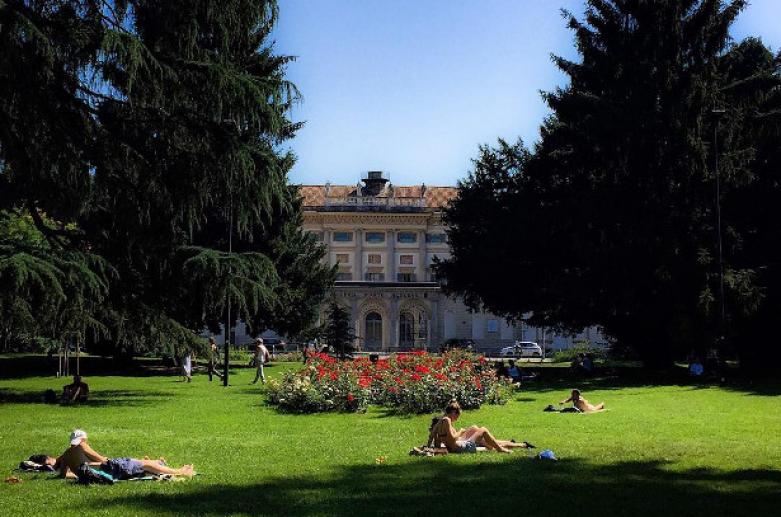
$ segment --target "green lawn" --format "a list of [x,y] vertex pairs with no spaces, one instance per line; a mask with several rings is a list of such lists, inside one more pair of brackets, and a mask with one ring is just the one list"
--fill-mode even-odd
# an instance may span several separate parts
[[[0,515],[76,515],[109,514],[138,515],[226,515],[230,514],[323,515],[579,515],[776,515],[781,501],[781,382],[724,388],[673,383],[598,381],[578,384],[591,402],[605,401],[610,410],[597,415],[543,414],[542,407],[565,397],[569,382],[542,381],[522,391],[507,406],[489,406],[465,413],[459,425],[482,424],[500,437],[527,440],[556,452],[560,462],[542,462],[518,453],[506,456],[488,453],[432,458],[408,457],[409,448],[424,441],[430,417],[392,417],[377,409],[368,413],[304,416],[280,414],[265,405],[258,386],[250,386],[251,371],[238,369],[228,390],[200,375],[189,385],[171,376],[122,377],[118,376],[88,377],[95,399],[81,408],[41,405],[39,395],[47,387],[57,388],[64,383],[51,377],[22,377],[0,358],[0,462],[7,475],[20,460],[39,452],[59,453],[65,448],[69,432],[77,426],[89,431],[92,446],[108,456],[165,456],[173,465],[191,461],[203,475],[182,483],[128,482],[112,486],[83,487],[42,475],[22,475],[23,484],[0,484]],[[273,366],[268,371],[275,376],[288,366]]]

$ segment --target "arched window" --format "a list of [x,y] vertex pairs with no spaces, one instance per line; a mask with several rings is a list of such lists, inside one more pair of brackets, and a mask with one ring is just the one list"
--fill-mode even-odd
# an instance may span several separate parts
[[381,348],[382,344],[382,319],[381,315],[375,312],[369,312],[365,318],[365,340],[364,345],[367,349],[376,348]]
[[406,312],[401,312],[399,320],[399,335],[400,345],[409,347],[414,345],[414,319],[412,315]]

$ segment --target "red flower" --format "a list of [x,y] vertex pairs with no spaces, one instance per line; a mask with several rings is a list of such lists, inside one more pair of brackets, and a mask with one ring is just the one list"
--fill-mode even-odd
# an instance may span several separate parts
[[338,373],[334,371],[335,372],[331,372],[330,376],[331,380],[337,380],[339,375],[338,374]]
[[371,383],[372,382],[370,377],[366,377],[362,376],[361,378],[360,376],[358,383],[361,388],[366,388],[370,387]]
[[348,393],[347,396],[347,401],[348,403],[352,403],[355,399],[355,398],[352,393]]
[[429,374],[430,373],[430,369],[428,367],[419,365],[415,367],[415,371],[419,373],[425,374]]
[[482,384],[479,378],[475,378],[475,382],[474,383],[475,387],[479,390],[482,390]]
[[438,373],[434,375],[437,380],[443,381],[447,380],[447,376],[441,373]]
[[410,379],[413,381],[418,381],[422,380],[422,377],[416,373],[415,373],[411,375]]

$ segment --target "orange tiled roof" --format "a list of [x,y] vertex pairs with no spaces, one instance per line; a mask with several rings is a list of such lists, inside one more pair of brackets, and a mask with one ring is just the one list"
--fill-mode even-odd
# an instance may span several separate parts
[[[454,187],[434,187],[426,186],[424,195],[426,207],[431,208],[442,208],[457,195],[458,189]],[[317,207],[325,205],[326,193],[326,185],[303,185],[299,187],[304,207]],[[393,196],[397,198],[420,198],[422,186],[397,186],[393,185]],[[329,198],[339,198],[355,196],[357,186],[330,185]],[[376,197],[387,197],[389,193],[385,190]]]

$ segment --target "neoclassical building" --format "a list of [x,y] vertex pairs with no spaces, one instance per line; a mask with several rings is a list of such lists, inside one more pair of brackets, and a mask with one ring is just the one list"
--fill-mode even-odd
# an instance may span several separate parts
[[452,338],[471,339],[483,350],[505,346],[518,340],[543,341],[551,348],[567,348],[576,340],[586,340],[598,345],[602,339],[594,329],[577,336],[545,335],[540,329],[510,325],[505,320],[485,312],[470,312],[461,301],[444,295],[432,271],[434,259],[448,257],[450,252],[442,219],[442,209],[457,193],[456,187],[394,186],[381,171],[369,171],[357,186],[303,185],[300,189],[304,204],[304,230],[314,233],[328,248],[328,263],[339,266],[334,296],[350,310],[358,350],[401,350],[413,348],[437,349],[445,341]]

